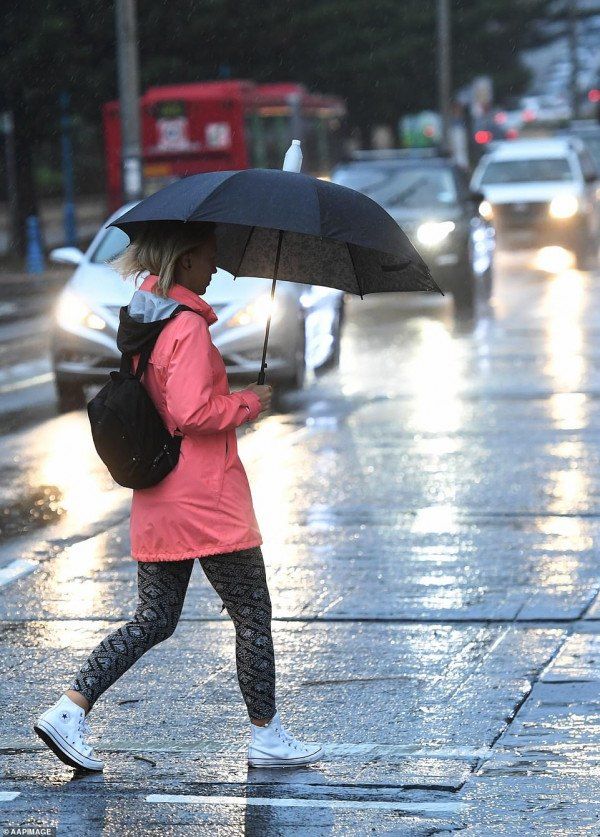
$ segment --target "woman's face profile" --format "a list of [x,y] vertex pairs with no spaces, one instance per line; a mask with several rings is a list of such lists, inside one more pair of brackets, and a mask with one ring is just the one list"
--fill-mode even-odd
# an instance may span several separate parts
[[211,279],[212,274],[216,272],[216,258],[217,246],[214,231],[206,236],[198,246],[188,251],[180,257],[180,272],[182,284],[201,295],[205,292]]

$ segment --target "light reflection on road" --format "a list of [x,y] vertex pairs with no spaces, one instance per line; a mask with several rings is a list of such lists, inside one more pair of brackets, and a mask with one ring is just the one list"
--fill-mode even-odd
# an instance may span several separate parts
[[103,464],[99,459],[92,442],[87,414],[72,412],[43,425],[43,432],[37,434],[38,446],[36,469],[31,478],[36,484],[57,485],[61,506],[73,525],[83,524],[99,519],[113,507],[115,502],[114,484]]
[[583,352],[582,312],[585,300],[585,276],[576,270],[568,270],[549,278],[542,305],[542,313],[545,323],[547,362],[543,372],[551,379],[552,390],[559,392],[577,392],[582,385],[586,370]]

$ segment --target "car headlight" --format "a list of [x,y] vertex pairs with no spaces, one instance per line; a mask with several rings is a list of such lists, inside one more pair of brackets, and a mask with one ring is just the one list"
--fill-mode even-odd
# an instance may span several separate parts
[[487,200],[483,200],[479,205],[478,211],[482,218],[490,222],[493,218],[493,208],[491,203]]
[[549,208],[549,213],[552,218],[557,219],[565,219],[573,217],[577,212],[579,208],[578,198],[573,195],[559,195],[552,199]]
[[451,221],[444,221],[440,222],[426,222],[420,225],[417,230],[417,238],[420,243],[426,246],[433,247],[437,246],[446,239],[451,232],[455,229],[455,223]]
[[266,294],[258,297],[233,314],[226,323],[231,327],[245,326],[254,323],[262,325],[266,324],[270,311],[272,315],[272,319],[275,319],[279,310],[279,305],[277,300],[271,300],[271,296]]
[[105,321],[98,315],[94,313],[84,301],[77,295],[69,291],[64,291],[58,302],[55,315],[59,325],[64,328],[69,329],[75,326],[84,326],[102,331],[106,326]]

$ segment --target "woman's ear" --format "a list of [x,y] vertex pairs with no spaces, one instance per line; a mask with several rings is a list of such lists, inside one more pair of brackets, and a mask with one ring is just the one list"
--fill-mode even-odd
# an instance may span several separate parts
[[179,262],[182,268],[188,270],[191,268],[191,258],[189,253],[183,253],[179,258]]

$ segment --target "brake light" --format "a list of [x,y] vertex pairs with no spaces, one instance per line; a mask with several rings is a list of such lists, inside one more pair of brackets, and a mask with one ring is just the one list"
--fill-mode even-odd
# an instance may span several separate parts
[[479,144],[484,144],[488,143],[492,140],[493,136],[491,132],[487,130],[478,130],[474,136],[475,142]]

